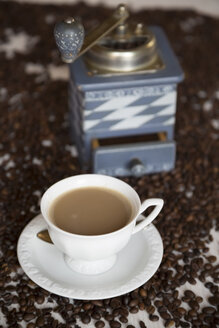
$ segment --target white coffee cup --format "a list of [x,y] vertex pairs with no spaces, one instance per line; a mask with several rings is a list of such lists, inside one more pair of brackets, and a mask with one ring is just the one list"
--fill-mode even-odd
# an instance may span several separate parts
[[[49,234],[55,246],[64,254],[64,258],[69,267],[74,271],[85,274],[98,274],[107,271],[115,264],[117,253],[123,249],[127,244],[132,235],[144,228],[156,218],[163,206],[163,200],[158,198],[147,199],[141,204],[139,196],[131,186],[121,180],[109,176],[94,174],[83,174],[64,179],[51,186],[43,195],[41,201],[41,211],[44,218],[48,225]],[[64,231],[55,225],[51,220],[49,214],[49,210],[54,201],[62,194],[68,191],[84,187],[92,187],[90,186],[107,188],[121,193],[129,200],[132,206],[134,215],[131,221],[126,225],[120,229],[110,233],[99,235],[80,235]],[[139,215],[151,206],[155,206],[152,212],[146,217]],[[139,219],[143,220],[137,224],[136,223]],[[85,204],[86,207],[86,199]]]

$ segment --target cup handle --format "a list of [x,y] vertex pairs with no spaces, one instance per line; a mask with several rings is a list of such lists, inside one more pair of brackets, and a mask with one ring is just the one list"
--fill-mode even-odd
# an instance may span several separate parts
[[[134,234],[138,232],[144,228],[154,220],[160,212],[162,208],[164,203],[163,199],[157,198],[150,198],[152,199],[148,199],[143,202],[140,208],[139,215],[137,219],[137,221],[141,218],[143,218],[143,220],[138,224],[134,227],[132,234]],[[146,210],[146,209],[151,206],[155,206],[155,207],[151,213],[146,217],[144,217],[141,215],[140,214]]]

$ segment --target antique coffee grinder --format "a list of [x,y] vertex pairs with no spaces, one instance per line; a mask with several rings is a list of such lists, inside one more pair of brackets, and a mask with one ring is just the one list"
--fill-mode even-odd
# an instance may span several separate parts
[[175,164],[175,151],[174,132],[177,91],[177,85],[183,78],[183,72],[174,54],[162,29],[156,26],[148,28],[140,23],[134,23],[127,21],[129,14],[125,5],[119,5],[113,14],[103,24],[84,36],[84,29],[81,23],[72,18],[68,18],[63,22],[56,24],[54,32],[57,45],[61,53],[63,61],[69,64],[70,73],[69,90],[69,100],[71,131],[78,151],[80,164],[85,169],[91,169],[96,173],[117,176],[140,176],[144,174],[171,170]]

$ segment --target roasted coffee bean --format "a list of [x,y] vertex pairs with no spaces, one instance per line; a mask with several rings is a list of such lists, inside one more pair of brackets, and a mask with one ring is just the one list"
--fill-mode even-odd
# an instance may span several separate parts
[[139,309],[143,311],[145,308],[145,304],[142,302],[141,301],[138,305]]
[[218,286],[214,285],[210,288],[211,293],[214,294],[218,292],[219,290]]
[[210,263],[212,263],[216,262],[217,259],[216,256],[208,256],[207,259]]
[[161,312],[166,312],[167,311],[167,307],[162,305],[163,306],[158,307],[159,314]]
[[211,282],[207,282],[206,284],[205,282],[205,287],[209,289],[213,286],[213,283]]
[[135,290],[132,292],[131,291],[131,295],[130,293],[132,299],[138,299],[138,290],[139,289]]
[[26,307],[26,311],[27,313],[31,313],[35,312],[35,308],[32,306],[28,306],[30,307]]
[[160,301],[156,300],[154,303],[154,305],[158,308],[162,306],[163,305],[162,301]]
[[91,319],[89,315],[87,314],[82,314],[81,317],[81,321],[85,324],[86,324],[90,323]]
[[153,300],[156,296],[156,295],[153,289],[152,288],[148,291],[147,295],[150,300]]
[[190,302],[189,300],[189,305],[192,309],[197,310],[199,309],[199,303],[197,301],[193,300],[191,300]]
[[93,308],[93,304],[89,303],[84,303],[82,307],[85,311],[87,311]]
[[201,296],[197,296],[196,299],[196,300],[198,303],[202,303],[203,302],[203,298]]
[[129,296],[125,295],[127,296],[123,296],[122,301],[123,304],[126,305],[128,304],[130,299]]
[[173,294],[174,299],[177,299],[179,294],[179,293],[176,289]]
[[154,315],[150,314],[149,317],[150,320],[153,321],[158,321],[159,319],[160,318],[156,315]]
[[30,321],[35,318],[35,315],[32,313],[28,313],[24,314],[24,315],[23,319],[28,322],[29,321]]
[[73,305],[71,304],[67,304],[66,307],[66,311],[72,311],[73,309]]
[[39,327],[43,327],[45,322],[44,323],[44,319],[41,315],[40,317],[38,317],[36,321],[36,325]]
[[165,323],[165,327],[170,328],[175,326],[175,321],[173,320],[168,319]]
[[174,305],[177,307],[179,307],[181,303],[181,300],[177,299],[175,300],[174,301]]
[[182,285],[184,285],[186,283],[187,279],[186,275],[183,275],[179,280],[179,284]]
[[122,323],[127,323],[128,321],[128,319],[124,316],[120,316],[119,319]]
[[204,307],[202,310],[203,312],[210,315],[211,314],[212,314],[216,312],[215,308],[211,307]]
[[121,306],[121,301],[117,298],[113,298],[110,303],[110,305],[113,309],[118,308]]
[[196,297],[195,296],[194,292],[193,292],[190,290],[186,290],[184,293],[185,297],[190,298],[188,299],[192,299]]
[[114,319],[113,315],[109,314],[107,314],[106,313],[105,318],[107,321],[112,321]]
[[208,316],[210,315],[206,315],[204,318],[204,320],[205,322],[210,324],[211,322],[212,324],[214,319],[212,315]]
[[219,294],[212,297],[209,297],[208,300],[210,304],[215,305],[213,306],[219,305]]
[[128,305],[131,307],[137,306],[139,301],[138,299],[132,299],[129,303]]
[[139,321],[139,324],[140,328],[147,328],[147,327],[143,321]]
[[109,322],[111,328],[120,328],[121,327],[121,323],[117,321],[113,320]]
[[190,326],[191,325],[187,322],[183,321],[180,320],[180,324],[182,328],[189,328]]
[[152,306],[148,306],[147,305],[146,310],[149,314],[153,314],[155,311],[155,307],[151,305]]
[[130,313],[137,313],[139,311],[138,308],[139,307],[131,307],[130,309]]
[[36,298],[36,302],[39,304],[42,304],[43,303],[45,299],[44,296],[39,296]]
[[27,326],[27,328],[35,328],[36,327],[34,323],[28,323]]
[[188,280],[189,283],[193,285],[197,284],[196,283],[196,281],[193,277],[189,277]]
[[120,315],[120,311],[117,307],[117,309],[113,309],[112,313],[113,317],[116,317]]
[[147,292],[144,288],[140,288],[139,293],[141,297],[146,298],[147,296]]
[[206,263],[204,266],[204,269],[208,271],[212,269],[212,265],[210,263]]
[[91,301],[95,306],[100,307],[104,306],[103,305],[103,301],[99,300],[93,300]]
[[176,310],[182,315],[184,315],[186,312],[186,310],[182,307],[180,307]]
[[96,322],[95,325],[96,328],[101,328],[105,327],[105,325],[104,321],[100,320]]
[[160,315],[162,319],[167,320],[171,318],[170,314],[166,312],[160,312]]
[[147,296],[143,301],[146,306],[150,306],[151,305],[151,301]]
[[120,314],[124,316],[128,316],[129,315],[129,311],[125,308],[120,308],[119,310]]
[[[93,318],[97,320],[100,320],[101,318],[100,312],[99,314],[97,311],[92,311],[91,316]],[[111,321],[113,318],[113,316],[111,316],[110,319]]]
[[197,312],[193,309],[188,311],[188,315],[191,317],[197,317]]

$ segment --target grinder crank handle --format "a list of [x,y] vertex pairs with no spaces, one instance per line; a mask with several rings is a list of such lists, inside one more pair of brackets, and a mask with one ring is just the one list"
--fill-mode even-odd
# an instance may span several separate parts
[[82,24],[78,21],[73,18],[68,18],[62,22],[60,22],[55,25],[54,32],[55,40],[58,48],[61,53],[62,60],[67,63],[71,63],[83,54],[90,48],[95,44],[102,38],[114,29],[120,24],[124,22],[129,16],[128,9],[124,4],[120,4],[111,16],[107,19],[99,26],[94,29],[90,32],[84,37],[84,28]]

